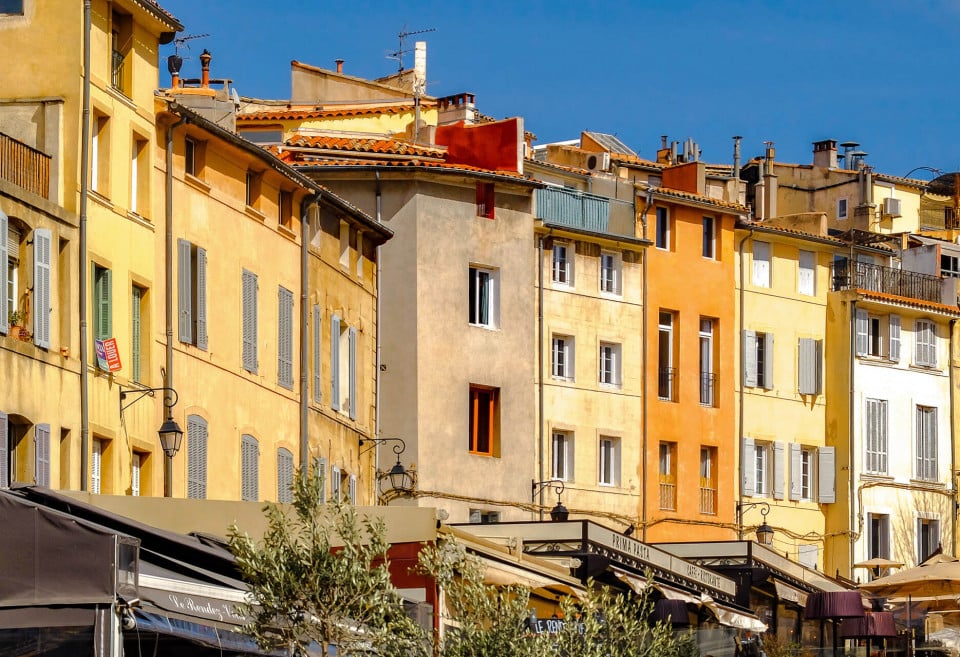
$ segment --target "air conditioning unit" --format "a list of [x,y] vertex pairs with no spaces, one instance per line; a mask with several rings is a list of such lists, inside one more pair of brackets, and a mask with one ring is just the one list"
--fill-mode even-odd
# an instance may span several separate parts
[[901,200],[894,198],[885,198],[883,201],[883,216],[898,217],[902,216],[901,209]]
[[584,168],[585,168],[591,171],[607,171],[610,167],[610,152],[589,152],[591,153],[586,153],[583,159]]

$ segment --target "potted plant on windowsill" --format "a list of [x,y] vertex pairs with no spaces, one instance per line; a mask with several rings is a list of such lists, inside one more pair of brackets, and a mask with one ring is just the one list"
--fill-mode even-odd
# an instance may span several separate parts
[[9,320],[9,324],[10,326],[8,334],[12,337],[22,340],[27,341],[30,339],[30,334],[25,325],[26,320],[25,313],[18,310],[15,310],[10,313]]

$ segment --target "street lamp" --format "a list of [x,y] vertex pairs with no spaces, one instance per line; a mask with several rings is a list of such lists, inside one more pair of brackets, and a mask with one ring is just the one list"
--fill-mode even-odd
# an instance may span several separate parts
[[537,482],[532,480],[531,493],[531,501],[535,502],[537,493],[545,488],[553,488],[558,497],[556,505],[551,509],[550,514],[551,520],[557,522],[567,521],[569,514],[569,510],[561,503],[561,496],[565,489],[563,481],[558,479],[553,479]]
[[[120,390],[120,415],[122,420],[125,410],[146,396],[154,397],[156,392],[166,392],[170,394],[164,396],[163,404],[166,409],[166,417],[158,431],[158,435],[162,449],[166,457],[165,466],[164,495],[168,497],[172,496],[172,460],[181,447],[183,431],[172,416],[172,409],[178,401],[178,393],[172,387],[162,387],[158,388],[139,388],[126,391]],[[139,395],[127,404],[123,403],[125,398],[130,395]]]
[[381,492],[385,494],[392,491],[394,496],[409,495],[414,489],[416,485],[416,471],[405,469],[401,462],[400,456],[405,450],[405,441],[400,438],[361,438],[359,442],[361,447],[366,443],[373,443],[372,447],[359,451],[361,455],[377,446],[392,442],[399,443],[392,446],[393,451],[397,457],[396,463],[387,472],[377,471],[377,476],[378,487],[383,480],[389,480],[390,488],[386,491]]
[[742,541],[743,535],[743,512],[751,508],[759,507],[763,518],[761,525],[756,528],[756,534],[757,542],[762,545],[769,546],[773,544],[774,529],[766,522],[766,517],[772,508],[768,502],[753,502],[749,503],[739,502],[737,506],[738,531],[739,537]]

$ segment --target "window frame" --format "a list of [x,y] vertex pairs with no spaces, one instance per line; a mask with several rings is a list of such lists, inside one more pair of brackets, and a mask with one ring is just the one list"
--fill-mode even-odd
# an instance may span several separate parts
[[622,254],[618,252],[610,250],[601,250],[600,257],[600,274],[599,279],[600,293],[619,297],[622,293]]
[[[489,329],[497,329],[499,324],[499,277],[498,270],[477,265],[470,265],[468,269],[468,322],[470,326]],[[486,290],[485,296],[480,291]]]
[[[938,517],[918,516],[916,526],[916,546],[918,563],[921,563],[930,557],[937,549],[941,544],[942,539],[941,528],[941,519]],[[931,526],[935,531],[930,531]]]
[[754,491],[753,495],[756,497],[772,497],[772,488],[771,473],[772,461],[771,457],[772,447],[771,443],[757,441],[754,444],[754,453],[751,459],[751,464],[754,474]]
[[766,288],[768,289],[772,287],[772,246],[770,242],[758,240],[754,240],[752,244],[751,258],[752,270],[752,275],[751,280],[754,287]]
[[[19,7],[19,11],[13,10],[13,11],[0,9],[0,16],[23,16],[25,13],[25,4],[26,0],[13,0],[13,2],[17,3]],[[11,0],[7,0],[8,2]]]
[[[802,249],[798,251],[798,273],[797,290],[798,294],[806,296],[816,296],[816,271],[817,265],[816,260],[816,252]],[[804,261],[805,259],[809,260],[806,267]]]
[[704,259],[717,260],[717,222],[716,217],[708,215],[703,215],[701,223],[702,230],[701,255]]
[[574,482],[575,463],[574,459],[575,451],[575,438],[573,432],[564,430],[552,430],[551,435],[551,478],[567,482]]
[[618,437],[601,435],[598,440],[598,486],[609,487],[614,487],[619,486],[620,476],[620,440]]
[[889,427],[888,400],[883,399],[867,398],[864,402],[864,471],[873,474],[887,475],[889,471]]
[[716,332],[716,319],[704,317],[700,317],[698,338],[699,356],[700,390],[699,400],[701,406],[710,407],[715,407],[717,403],[715,370],[716,356],[714,336]]
[[554,334],[551,339],[551,377],[556,380],[569,381],[575,381],[575,339],[573,336],[558,334]]
[[496,197],[495,184],[492,182],[477,182],[476,187],[476,216],[491,220],[495,219],[495,195]]
[[619,387],[622,385],[621,373],[622,369],[622,345],[618,343],[606,341],[601,341],[599,345],[599,374],[598,381],[601,386]]
[[[468,452],[474,455],[490,457],[499,457],[500,420],[500,388],[474,384],[470,384],[469,388],[468,429]],[[481,432],[487,435],[482,437]]]
[[926,318],[917,318],[914,323],[914,365],[921,367],[935,368],[938,364],[936,323]]
[[675,312],[661,309],[658,313],[658,399],[666,401],[675,401],[676,397],[675,366],[675,328],[677,317]]
[[655,206],[655,248],[662,250],[671,250],[671,239],[672,235],[671,224],[671,216],[668,208],[661,206]]
[[837,199],[836,205],[837,215],[837,220],[846,220],[849,216],[849,205],[847,197],[841,197]]
[[891,537],[890,533],[891,523],[891,519],[889,514],[868,512],[867,517],[867,527],[868,539],[867,544],[868,558],[882,558],[889,559],[891,554]]
[[914,475],[917,480],[933,482],[938,480],[939,461],[938,456],[938,411],[936,407],[920,405],[915,406],[915,433],[914,448],[915,452],[914,465]]
[[575,286],[574,271],[575,258],[569,257],[572,250],[575,254],[575,249],[571,243],[555,241],[551,249],[552,257],[552,282],[557,286],[571,287]]

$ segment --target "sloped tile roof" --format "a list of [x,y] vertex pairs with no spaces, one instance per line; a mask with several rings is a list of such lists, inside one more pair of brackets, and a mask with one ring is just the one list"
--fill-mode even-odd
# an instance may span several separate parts
[[856,292],[864,298],[885,302],[891,302],[910,307],[951,315],[956,317],[960,317],[960,308],[940,303],[878,292],[866,289],[858,288]]
[[795,236],[799,238],[814,239],[819,241],[826,242],[840,246],[849,246],[849,242],[837,238],[832,236],[826,236],[777,225],[767,225],[763,223],[759,223],[747,221],[738,221],[737,228],[746,229],[759,229],[764,232],[782,234],[788,236]]
[[377,138],[318,136],[296,134],[285,142],[287,147],[310,148],[343,151],[354,151],[368,153],[433,157],[444,157],[445,149],[417,144],[398,140]]
[[739,204],[721,200],[688,192],[661,187],[651,188],[656,196],[672,198],[693,201],[699,203],[712,205],[719,208],[728,209],[740,213],[748,213],[748,207]]
[[430,160],[422,160],[415,158],[407,160],[383,160],[338,158],[333,159],[299,160],[291,163],[296,167],[338,167],[342,168],[357,167],[378,167],[428,169],[450,171],[460,171],[470,173],[477,173],[510,178],[522,182],[536,183],[524,174],[511,171],[492,170],[463,164],[452,164]]
[[656,170],[663,170],[665,166],[656,162],[648,160],[635,156],[611,152],[610,157],[612,162],[624,164],[628,164]]
[[247,121],[261,121],[300,120],[316,118],[330,118],[405,113],[414,111],[414,104],[394,105],[373,105],[342,107],[311,107],[289,108],[274,110],[264,110],[237,115],[238,124]]

